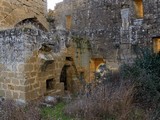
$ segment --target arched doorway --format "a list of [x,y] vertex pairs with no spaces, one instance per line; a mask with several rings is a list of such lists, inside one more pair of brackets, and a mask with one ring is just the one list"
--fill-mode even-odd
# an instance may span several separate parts
[[102,58],[91,58],[90,63],[90,75],[89,73],[90,77],[92,83],[92,80],[95,80],[98,72],[98,74],[103,71],[104,71],[105,65],[105,60]]
[[67,76],[68,78],[67,73],[67,69],[71,66],[67,65],[64,65],[62,69],[60,78],[60,82],[63,82],[64,84],[64,90],[68,90],[67,83]]
[[66,57],[65,64],[62,69],[60,77],[60,82],[63,82],[64,84],[64,90],[66,90],[72,92],[73,92],[73,81],[75,73],[74,62],[72,57]]

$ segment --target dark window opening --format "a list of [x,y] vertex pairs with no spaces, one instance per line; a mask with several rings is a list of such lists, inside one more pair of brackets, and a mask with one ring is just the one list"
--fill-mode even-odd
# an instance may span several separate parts
[[84,77],[84,72],[80,72],[80,78],[81,82],[85,80]]
[[44,43],[43,43],[41,48],[39,49],[40,51],[49,52],[52,50],[50,46],[49,48],[49,45],[48,45]]
[[70,57],[66,57],[66,60],[68,61],[72,61],[74,60]]
[[54,88],[54,83],[53,79],[49,79],[47,80],[46,81],[46,90],[53,90]]
[[53,60],[46,60],[42,66],[41,64],[41,71],[45,72],[46,71],[48,66],[53,64]]

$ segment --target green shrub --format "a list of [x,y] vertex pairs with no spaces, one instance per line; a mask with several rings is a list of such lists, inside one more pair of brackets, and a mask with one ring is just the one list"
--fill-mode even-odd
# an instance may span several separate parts
[[153,54],[151,50],[144,48],[145,49],[141,49],[139,54],[135,60],[133,64],[125,64],[122,66],[120,72],[121,70],[122,79],[130,80],[135,83],[136,87],[135,87],[137,92],[135,94],[135,98],[134,96],[135,102],[142,103],[140,104],[144,106],[142,107],[151,107],[149,106],[157,107],[157,106],[160,101],[160,54]]

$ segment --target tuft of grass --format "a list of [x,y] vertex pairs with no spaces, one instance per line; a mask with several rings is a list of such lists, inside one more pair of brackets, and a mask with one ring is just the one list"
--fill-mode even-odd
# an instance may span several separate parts
[[63,102],[61,102],[57,104],[54,108],[48,107],[44,107],[41,109],[41,113],[43,117],[44,120],[74,120],[64,114],[63,109],[64,111],[64,107],[67,105]]
[[41,114],[43,119],[55,118],[54,117],[54,108],[48,107],[43,107],[41,110]]

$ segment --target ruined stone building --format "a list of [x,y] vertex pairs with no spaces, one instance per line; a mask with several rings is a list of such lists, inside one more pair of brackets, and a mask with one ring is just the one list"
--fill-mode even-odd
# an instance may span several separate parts
[[[1,15],[0,22],[1,26],[0,37],[0,96],[17,100],[26,101],[32,100],[50,94],[63,94],[64,90],[68,90],[72,92],[77,91],[79,84],[79,75],[81,74],[81,79],[84,79],[83,76],[88,77],[87,75],[89,70],[89,49],[88,40],[83,40],[83,51],[78,48],[75,42],[79,40],[79,38],[74,38],[74,40],[71,40],[70,33],[64,29],[55,29],[54,23],[54,19],[49,17],[47,19],[47,5],[46,1],[32,0],[0,0],[0,7],[1,8],[0,15]],[[82,59],[86,60],[82,63]],[[81,42],[79,45],[82,46]],[[77,60],[74,59],[77,58]]]
[[135,56],[135,49],[137,46],[145,46],[152,47],[153,43],[155,44],[154,47],[155,51],[159,51],[159,11],[160,2],[157,0],[151,0],[153,1],[147,0],[65,0],[58,4],[55,9],[56,17],[56,23],[58,27],[64,27],[72,32],[73,35],[77,35],[82,37],[87,38],[91,41],[93,49],[103,56],[111,67],[115,67],[115,63],[119,63],[127,61],[127,62],[131,62]]
[[145,46],[153,49],[154,52],[160,52],[160,31],[159,26],[160,22],[159,18],[160,11],[159,13],[160,2],[157,0],[80,0],[66,0],[56,5],[55,10],[48,14],[47,9],[47,0],[0,0],[0,78],[0,96],[13,99],[25,101],[33,100],[45,95],[52,94],[63,94],[64,90],[68,90],[74,93],[82,81],[91,82],[94,78],[94,73],[99,65],[105,63],[109,69],[117,69],[120,64],[124,62],[132,62],[138,52],[136,48],[138,47]]

